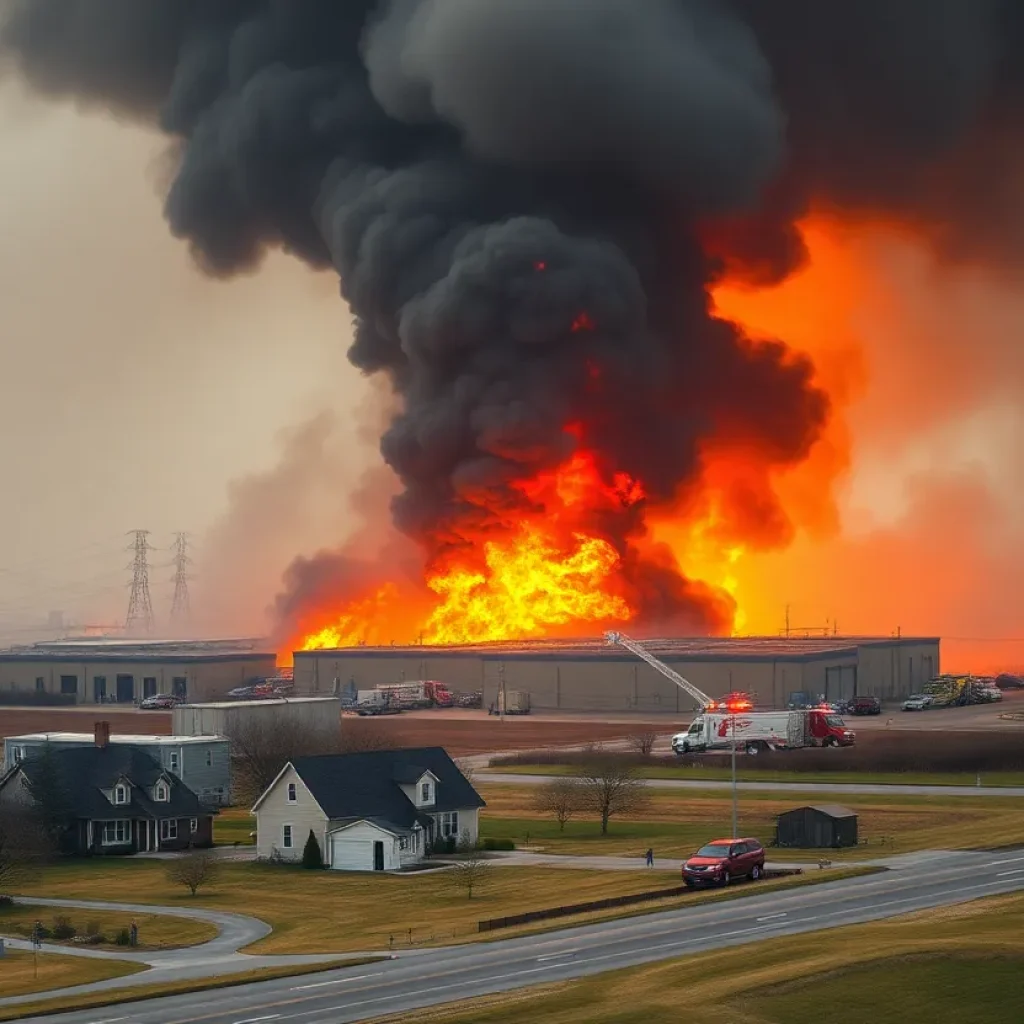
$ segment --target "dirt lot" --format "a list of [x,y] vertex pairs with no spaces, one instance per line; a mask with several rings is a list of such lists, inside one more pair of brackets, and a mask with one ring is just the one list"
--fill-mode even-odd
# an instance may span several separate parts
[[73,732],[92,732],[94,722],[102,720],[111,723],[111,733],[151,735],[169,735],[171,730],[171,714],[163,711],[144,712],[131,708],[115,708],[90,705],[63,708],[43,707],[37,708],[15,707],[0,707],[0,736],[9,736],[30,733],[64,731]]

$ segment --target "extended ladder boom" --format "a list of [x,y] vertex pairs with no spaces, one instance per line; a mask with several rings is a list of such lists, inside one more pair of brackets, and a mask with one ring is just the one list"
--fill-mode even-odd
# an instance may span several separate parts
[[647,651],[641,644],[618,632],[606,632],[605,639],[611,644],[616,644],[625,648],[649,664],[656,670],[670,680],[696,700],[701,710],[713,708],[715,704],[714,700],[674,670]]

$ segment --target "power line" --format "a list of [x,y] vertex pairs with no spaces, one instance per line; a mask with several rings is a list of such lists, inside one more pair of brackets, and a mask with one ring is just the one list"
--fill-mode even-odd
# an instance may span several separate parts
[[188,588],[188,580],[187,567],[191,562],[188,552],[188,533],[180,532],[175,535],[174,554],[173,564],[175,568],[174,583],[174,591],[171,612],[171,621],[180,624],[187,622],[190,614],[190,600]]
[[128,611],[125,623],[125,632],[130,635],[136,632],[152,633],[154,626],[154,617],[149,588],[149,577],[148,554],[150,550],[148,539],[149,531],[137,530],[130,532],[134,539],[133,545],[128,549],[134,551],[134,558],[129,567],[132,571],[132,580]]

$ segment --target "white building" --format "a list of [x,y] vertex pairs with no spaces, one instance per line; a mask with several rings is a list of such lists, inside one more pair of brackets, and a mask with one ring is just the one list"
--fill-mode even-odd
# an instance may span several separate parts
[[257,855],[262,859],[300,860],[311,832],[316,839],[325,865],[333,869],[360,871],[396,871],[421,861],[433,846],[450,839],[476,841],[479,833],[478,810],[486,804],[442,747],[433,747],[295,758],[287,764],[251,809],[257,820]]

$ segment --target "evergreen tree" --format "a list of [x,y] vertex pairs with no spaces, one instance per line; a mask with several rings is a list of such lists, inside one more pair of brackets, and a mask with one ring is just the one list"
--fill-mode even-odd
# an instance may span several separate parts
[[305,844],[302,857],[302,863],[303,867],[313,869],[319,869],[323,867],[323,861],[320,846],[312,829],[311,829]]
[[74,810],[69,789],[57,755],[47,742],[31,759],[26,771],[28,787],[34,806],[34,813],[40,830],[50,850],[59,853],[68,852],[73,844],[71,833],[74,822]]

